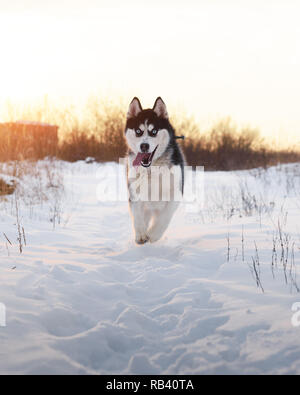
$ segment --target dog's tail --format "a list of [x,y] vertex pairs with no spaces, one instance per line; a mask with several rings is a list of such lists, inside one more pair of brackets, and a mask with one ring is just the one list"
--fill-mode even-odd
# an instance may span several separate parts
[[185,138],[185,136],[183,135],[179,136],[175,136],[175,139],[180,139],[184,140]]

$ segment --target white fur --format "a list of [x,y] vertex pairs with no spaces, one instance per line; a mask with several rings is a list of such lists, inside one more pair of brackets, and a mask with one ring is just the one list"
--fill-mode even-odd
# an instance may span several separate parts
[[[159,158],[165,151],[169,143],[169,139],[170,139],[168,131],[164,129],[159,130],[156,136],[154,137],[149,136],[145,131],[141,137],[137,137],[134,129],[127,129],[126,133],[126,137],[128,145],[132,152],[136,155],[141,151],[140,147],[142,143],[148,143],[150,147],[148,152],[153,152],[157,145],[158,147],[153,157],[153,161]],[[147,131],[147,120],[144,126]]]
[[[148,241],[152,243],[158,241],[162,236],[166,230],[180,202],[173,199],[181,194],[182,184],[174,182],[175,178],[172,176],[172,172],[181,172],[180,166],[172,166],[166,163],[167,158],[160,158],[155,165],[161,165],[154,170],[162,173],[165,171],[171,175],[170,182],[157,178],[151,178],[150,176],[154,169],[153,165],[149,168],[140,167],[136,168],[132,166],[134,155],[130,155],[128,159],[128,179],[129,201],[130,210],[132,215],[135,234],[135,240],[137,244],[143,244]],[[151,200],[155,196],[157,201]],[[164,201],[165,196],[168,200]],[[160,190],[156,193],[157,188]]]
[[161,238],[168,227],[171,220],[180,202],[168,201],[170,202],[146,202],[138,201],[136,202],[130,202],[130,208],[132,216],[135,233],[135,240],[137,244],[143,244],[148,241],[152,243],[156,242]]

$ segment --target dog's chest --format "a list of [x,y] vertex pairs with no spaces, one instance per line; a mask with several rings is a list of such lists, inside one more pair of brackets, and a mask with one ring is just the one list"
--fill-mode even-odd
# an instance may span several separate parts
[[182,187],[181,170],[179,166],[168,166],[165,165],[161,166],[152,166],[149,168],[145,168],[141,166],[137,167],[133,167],[129,166],[127,172],[129,196],[131,201],[149,201],[153,202],[158,201],[165,201],[176,200],[176,196],[180,195]]

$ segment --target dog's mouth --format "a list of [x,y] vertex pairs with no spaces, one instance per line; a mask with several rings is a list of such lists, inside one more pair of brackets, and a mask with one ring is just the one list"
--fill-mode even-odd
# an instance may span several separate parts
[[138,166],[142,165],[144,167],[150,167],[152,162],[152,160],[158,146],[158,144],[152,153],[145,153],[139,152],[136,157],[133,163],[134,166]]

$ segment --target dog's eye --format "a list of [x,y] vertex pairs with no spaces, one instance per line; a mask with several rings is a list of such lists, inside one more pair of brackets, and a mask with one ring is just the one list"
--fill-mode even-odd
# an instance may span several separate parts
[[139,129],[136,129],[136,135],[139,136],[137,137],[142,136],[143,133],[144,132]]
[[155,129],[151,129],[153,130],[149,131],[149,135],[154,137],[155,136],[157,135],[157,130]]

